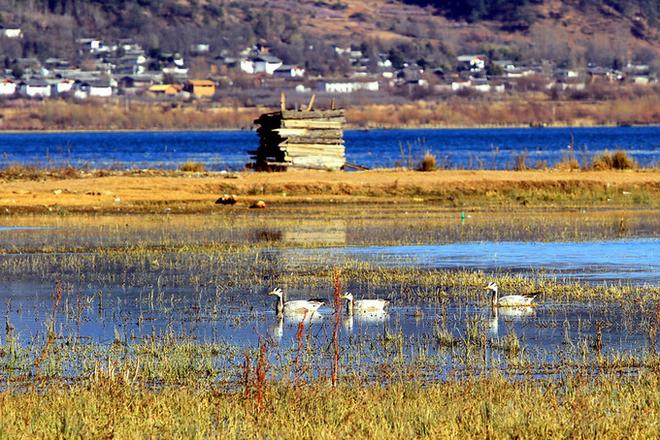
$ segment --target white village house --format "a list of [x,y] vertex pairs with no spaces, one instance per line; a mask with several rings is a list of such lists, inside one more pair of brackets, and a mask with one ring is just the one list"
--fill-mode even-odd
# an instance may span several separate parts
[[0,82],[0,96],[11,96],[15,94],[17,89],[17,85],[15,81],[9,78],[6,78],[1,81]]
[[22,38],[23,36],[22,30],[19,26],[11,25],[0,25],[0,34],[3,36],[7,38],[14,39]]
[[255,66],[253,61],[249,59],[245,58],[241,58],[243,59],[240,59],[239,68],[241,71],[250,74],[254,74],[255,72]]
[[51,87],[49,83],[44,80],[40,79],[30,79],[22,84],[20,90],[21,94],[28,97],[32,98],[36,98],[40,97],[45,98],[51,96]]
[[103,43],[102,40],[94,38],[80,38],[75,41],[82,47],[85,52],[93,53],[99,50]]
[[191,52],[199,55],[200,54],[206,54],[210,52],[210,44],[208,43],[195,43],[190,46],[190,50]]
[[254,73],[265,73],[272,76],[274,72],[283,65],[283,61],[274,56],[262,55],[254,58]]
[[282,67],[283,63],[279,58],[267,55],[260,55],[248,59],[243,57],[240,61],[239,69],[245,73],[252,74],[264,73],[269,75],[273,75],[275,71]]
[[461,89],[469,88],[471,85],[471,80],[469,79],[465,79],[460,78],[453,80],[451,83],[451,90],[454,91],[463,90]]
[[112,96],[113,92],[110,82],[106,81],[98,80],[100,81],[93,81],[88,83],[88,91],[90,97],[108,97]]
[[320,91],[328,93],[353,93],[359,91],[377,92],[379,89],[379,81],[353,81],[351,82],[324,82],[320,83],[319,88]]
[[80,82],[74,90],[74,97],[78,99],[86,99],[90,97],[97,97],[102,98],[111,97],[113,93],[112,85],[109,81],[101,80],[95,80],[91,81]]
[[125,55],[117,60],[117,67],[119,72],[123,74],[136,75],[142,74],[146,71],[146,67],[147,59],[145,55],[137,53],[139,54],[131,54]]
[[456,58],[459,63],[462,63],[469,67],[470,71],[480,71],[486,68],[486,62],[488,58],[484,55],[478,54],[470,54],[468,55],[461,55]]
[[305,69],[299,66],[295,65],[282,65],[274,71],[273,75],[276,77],[287,78],[292,78],[303,77],[305,73]]
[[71,79],[61,79],[51,84],[52,88],[52,92],[57,95],[71,92],[75,83],[75,81]]

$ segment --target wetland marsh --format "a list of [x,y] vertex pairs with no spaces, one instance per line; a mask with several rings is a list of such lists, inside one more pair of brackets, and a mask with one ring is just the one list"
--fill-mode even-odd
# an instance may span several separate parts
[[[56,212],[6,215],[0,218],[0,305],[5,331],[0,333],[1,436],[13,437],[21,429],[37,437],[129,436],[138,430],[145,436],[310,438],[363,437],[532,437],[560,438],[590,435],[654,437],[659,431],[657,328],[660,317],[659,254],[660,220],[653,197],[649,204],[635,208],[517,209],[470,209],[414,203],[288,204],[261,211],[229,208],[202,214]],[[273,299],[265,294],[274,287],[283,287],[289,299],[324,298],[319,314],[302,320],[276,317]],[[334,301],[337,286],[359,298],[389,298],[387,313],[348,317],[342,303],[337,315]],[[539,293],[536,307],[492,310],[484,286],[496,280],[503,293]]]

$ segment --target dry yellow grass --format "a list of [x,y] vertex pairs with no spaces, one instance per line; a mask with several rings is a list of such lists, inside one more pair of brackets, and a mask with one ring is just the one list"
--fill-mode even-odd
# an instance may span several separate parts
[[582,172],[557,170],[501,171],[447,171],[421,172],[398,170],[375,170],[362,172],[297,171],[284,173],[259,173],[245,172],[229,175],[218,173],[193,174],[176,172],[116,173],[80,173],[78,178],[63,179],[48,177],[38,180],[18,180],[0,181],[0,209],[8,212],[62,209],[76,211],[161,211],[167,207],[175,211],[193,212],[219,209],[213,203],[223,193],[237,194],[239,207],[245,207],[258,200],[265,200],[269,207],[292,203],[307,204],[329,203],[346,205],[361,202],[388,203],[428,203],[450,207],[533,207],[637,206],[654,207],[660,205],[660,171],[653,170]]
[[606,377],[589,380],[582,377],[570,377],[553,382],[529,379],[510,381],[498,377],[432,384],[427,386],[415,383],[374,386],[357,383],[332,389],[324,384],[314,384],[298,389],[287,386],[267,385],[264,405],[260,411],[252,399],[243,397],[243,393],[231,393],[196,386],[155,389],[118,380],[49,387],[43,391],[30,388],[23,392],[4,391],[0,393],[0,407],[4,410],[0,422],[0,438],[285,438],[289,439],[386,438],[528,439],[597,438],[658,438],[659,393],[657,372],[636,377]]
[[[347,108],[347,127],[383,127],[384,128],[518,126],[527,126],[531,124],[546,124],[550,126],[574,126],[611,125],[619,123],[644,124],[656,124],[660,119],[660,111],[657,104],[658,92],[650,88],[643,97],[623,97],[612,101],[551,101],[547,97],[530,94],[494,99],[463,99],[457,96],[447,100],[418,101],[401,104],[354,103]],[[192,105],[183,104],[174,108],[158,103],[132,104],[127,108],[124,101],[73,103],[61,101],[25,102],[19,107],[3,109],[2,128],[7,130],[96,130],[171,129],[175,130],[202,129],[248,129],[254,126],[253,121],[258,115],[274,109],[264,107],[236,107],[224,106],[212,107],[204,104]]]

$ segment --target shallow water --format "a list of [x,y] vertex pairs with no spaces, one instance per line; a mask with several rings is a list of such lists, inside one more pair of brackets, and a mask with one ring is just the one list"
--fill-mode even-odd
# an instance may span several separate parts
[[[179,243],[193,243],[199,247],[229,243],[284,247],[414,245],[427,245],[460,242],[578,242],[641,237],[657,238],[660,227],[660,216],[656,210],[545,211],[503,212],[484,211],[466,212],[465,222],[461,223],[461,212],[413,205],[403,208],[391,209],[380,207],[306,208],[291,212],[270,211],[267,215],[251,212],[222,210],[206,215],[146,215],[130,216],[120,215],[10,216],[0,218],[0,249],[33,250],[41,248],[88,248],[132,246],[138,243],[144,246],[168,246]],[[51,229],[57,229],[56,235]]]
[[[526,356],[539,371],[568,359],[576,360],[580,349],[591,352],[598,331],[601,335],[602,354],[608,356],[644,356],[649,350],[648,327],[656,310],[647,304],[556,303],[542,300],[533,308],[491,310],[485,296],[475,301],[456,298],[424,303],[414,307],[396,300],[396,293],[378,290],[371,295],[394,298],[386,314],[356,315],[350,318],[344,313],[340,320],[339,337],[343,367],[346,371],[369,372],[374,366],[389,362],[396,358],[405,363],[416,362],[421,358],[439,363],[432,374],[441,376],[464,361],[462,352],[442,344],[437,336],[440,328],[458,341],[487,341],[494,357],[507,357],[503,342],[514,335]],[[237,347],[238,351],[255,348],[261,341],[267,341],[272,363],[290,358],[296,349],[301,319],[278,319],[274,312],[274,302],[262,291],[230,290],[217,297],[209,290],[156,287],[154,291],[142,288],[123,288],[100,289],[82,285],[65,291],[56,313],[56,330],[60,338],[109,345],[118,340],[130,344],[169,334],[203,343],[222,343]],[[53,316],[52,286],[20,281],[2,284],[4,315],[20,344],[43,344],[48,320]],[[312,349],[311,358],[323,363],[329,353],[335,316],[332,308],[326,305],[302,327],[306,349]],[[329,296],[327,290],[289,289],[287,293],[291,299]],[[240,365],[240,358],[221,361]],[[0,342],[7,344],[7,335],[1,335]]]
[[378,266],[391,267],[415,267],[440,269],[476,269],[492,272],[511,272],[527,274],[542,272],[550,276],[566,279],[595,282],[620,282],[642,284],[647,283],[660,284],[660,239],[645,239],[631,239],[585,242],[487,242],[410,246],[378,246],[313,249],[292,249],[272,251],[286,258],[288,264],[301,267],[323,261],[329,265],[337,265],[348,259],[370,262]]
[[[563,159],[568,153],[567,148],[573,136],[577,157],[581,159],[608,150],[624,149],[644,166],[655,165],[659,157],[660,147],[660,126],[644,127],[542,128],[456,129],[371,130],[346,130],[345,135],[347,161],[369,167],[390,167],[400,163],[406,164],[410,157],[413,162],[420,160],[426,151],[434,152],[440,165],[447,168],[513,168],[516,155],[526,152],[530,166],[540,160],[553,164]],[[94,168],[159,168],[174,169],[187,160],[203,162],[209,170],[240,169],[250,160],[247,151],[257,148],[258,138],[254,131],[190,131],[186,132],[89,132],[55,133],[0,133],[0,166],[12,163],[87,166]]]
[[[660,257],[652,213],[645,213],[641,223],[628,222],[628,228],[649,233],[652,238],[628,238],[578,242],[550,241],[464,241],[468,236],[460,224],[454,234],[431,223],[437,241],[456,240],[452,243],[381,246],[367,245],[345,246],[352,243],[378,243],[396,230],[396,223],[388,224],[376,233],[367,233],[343,220],[299,219],[288,217],[229,219],[218,217],[98,217],[8,218],[0,236],[0,245],[8,252],[0,257],[0,312],[5,319],[4,332],[0,332],[0,350],[15,336],[22,346],[43,347],[49,321],[53,318],[61,344],[94,342],[110,348],[117,339],[127,346],[167,335],[203,343],[229,344],[236,349],[225,364],[240,367],[240,354],[257,346],[260,340],[268,341],[273,362],[290,360],[299,343],[300,321],[276,319],[272,297],[266,297],[265,286],[271,284],[275,272],[306,274],[354,261],[369,262],[372,266],[483,270],[486,274],[515,273],[602,284],[633,284],[655,288],[660,284]],[[657,315],[657,298],[646,297],[634,302],[554,302],[541,297],[537,308],[501,311],[494,317],[484,292],[448,288],[437,292],[396,291],[384,286],[346,279],[344,286],[356,295],[392,299],[387,315],[341,317],[339,334],[343,367],[364,373],[399,362],[410,364],[426,361],[432,374],[444,375],[452,368],[468,365],[464,347],[485,342],[490,357],[508,359],[524,355],[540,374],[565,360],[593,356],[598,332],[604,356],[644,356],[651,351],[649,330]],[[312,359],[326,366],[335,316],[328,304],[303,328],[305,343]],[[621,216],[617,213],[589,219],[593,223],[581,236],[599,236],[601,229],[617,231]],[[290,299],[322,297],[331,305],[330,283],[325,289],[284,287]],[[226,243],[258,243],[263,246],[224,253]],[[530,238],[574,227],[560,222],[558,228],[539,227]],[[56,308],[53,304],[57,281],[63,287],[63,296]],[[588,218],[575,212],[569,221],[582,227]],[[512,353],[505,344],[518,340],[523,354]],[[303,248],[299,246],[327,242],[337,247]],[[210,248],[184,247],[184,243],[217,245]],[[529,218],[520,215],[514,221],[529,225]],[[77,361],[72,360],[68,371],[76,375]],[[260,242],[262,231],[268,231],[267,241]],[[125,246],[144,245],[133,251]],[[0,365],[8,358],[0,354]],[[507,227],[515,232],[515,222]]]

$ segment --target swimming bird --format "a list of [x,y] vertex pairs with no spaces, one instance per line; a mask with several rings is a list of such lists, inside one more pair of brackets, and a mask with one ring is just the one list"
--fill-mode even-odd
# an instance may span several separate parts
[[283,301],[283,292],[281,288],[276,288],[267,294],[271,295],[279,297],[276,304],[276,313],[278,317],[285,316],[306,316],[311,317],[323,305],[325,301],[321,299],[299,300]]
[[491,292],[491,307],[514,307],[533,306],[532,302],[539,294],[523,295],[507,295],[500,297],[498,295],[498,287],[495,282],[490,282],[486,288],[487,291]]
[[347,300],[347,312],[350,316],[354,313],[359,314],[383,314],[386,306],[389,304],[389,300],[381,299],[368,299],[354,300],[353,295],[347,292],[340,297]]

